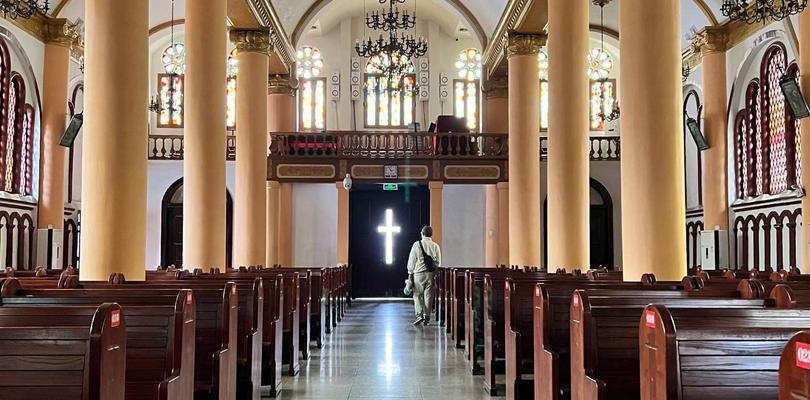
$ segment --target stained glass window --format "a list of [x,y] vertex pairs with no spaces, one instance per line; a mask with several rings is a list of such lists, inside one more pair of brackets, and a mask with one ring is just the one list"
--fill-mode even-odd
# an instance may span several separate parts
[[168,46],[163,52],[161,60],[163,65],[164,71],[168,74],[177,74],[184,75],[186,67],[185,58],[185,48],[183,43],[175,43],[175,44]]
[[12,70],[11,60],[5,40],[0,40],[0,97],[4,101],[0,106],[0,149],[0,190],[10,193],[25,195],[33,195],[34,165],[33,161],[34,153],[36,114],[34,107],[26,102],[27,96],[25,80],[21,74]]
[[460,53],[455,64],[458,74],[458,78],[468,81],[473,81],[481,78],[481,55],[477,48],[468,48]]
[[392,79],[381,71],[385,66],[390,65],[391,60],[385,56],[371,58],[365,67],[365,90],[366,114],[365,123],[366,127],[391,128],[403,128],[414,122],[415,106],[415,70],[412,63],[406,59],[400,59],[395,62],[407,63],[406,72],[404,76]]
[[737,195],[741,198],[784,192],[801,183],[800,162],[800,127],[787,104],[778,82],[783,75],[798,76],[799,72],[796,63],[787,63],[787,54],[784,44],[777,42],[770,46],[764,54],[760,68],[760,76],[752,80],[747,87],[744,108],[737,113],[735,121],[735,164]]
[[323,59],[319,50],[310,46],[305,46],[296,52],[296,70],[299,80],[299,130],[318,131],[326,130],[326,80],[323,78],[319,78],[324,65]]
[[604,80],[609,77],[613,69],[613,61],[610,55],[602,49],[598,48],[590,51],[588,55],[588,75],[591,80]]
[[481,70],[481,56],[477,49],[473,48],[468,48],[460,53],[455,64],[458,72],[459,79],[454,80],[454,115],[459,118],[465,118],[468,128],[472,131],[478,131],[479,111],[479,93]]
[[227,62],[226,96],[226,124],[228,129],[234,130],[236,125],[236,92],[237,84],[238,62],[236,56],[236,49],[234,49],[229,56]]
[[604,131],[606,127],[603,117],[612,113],[615,102],[615,80],[608,80],[604,81],[590,81],[590,129],[593,131]]
[[184,76],[172,74],[158,74],[158,87],[159,99],[161,106],[161,110],[158,117],[157,126],[161,128],[179,128],[183,127],[183,104]]

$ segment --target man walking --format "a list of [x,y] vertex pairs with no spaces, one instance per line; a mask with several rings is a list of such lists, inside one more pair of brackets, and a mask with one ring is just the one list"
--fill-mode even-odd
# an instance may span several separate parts
[[414,325],[429,324],[433,303],[433,280],[435,271],[441,264],[441,251],[439,245],[432,240],[433,230],[430,226],[424,226],[421,232],[421,240],[414,243],[410,252],[407,267],[409,275],[409,279],[413,284],[413,297],[416,316]]

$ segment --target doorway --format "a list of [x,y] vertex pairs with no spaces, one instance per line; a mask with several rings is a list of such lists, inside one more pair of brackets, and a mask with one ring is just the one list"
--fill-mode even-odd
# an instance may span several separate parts
[[352,188],[350,192],[349,261],[352,266],[352,282],[354,294],[358,297],[402,297],[402,291],[407,274],[407,262],[412,244],[420,238],[420,231],[423,226],[429,224],[429,192],[426,186],[413,184],[400,184],[393,190],[384,190],[381,184],[360,184]]
[[[180,178],[169,187],[164,195],[162,202],[161,229],[161,265],[165,267],[173,265],[179,268],[183,266],[183,178]],[[232,264],[232,243],[233,205],[230,193],[226,189],[226,267],[230,268]]]

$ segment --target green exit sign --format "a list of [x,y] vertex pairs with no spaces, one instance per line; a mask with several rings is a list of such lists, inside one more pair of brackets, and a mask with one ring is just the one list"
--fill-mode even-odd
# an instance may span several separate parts
[[397,191],[398,189],[398,184],[394,183],[387,183],[383,184],[383,190],[386,191]]

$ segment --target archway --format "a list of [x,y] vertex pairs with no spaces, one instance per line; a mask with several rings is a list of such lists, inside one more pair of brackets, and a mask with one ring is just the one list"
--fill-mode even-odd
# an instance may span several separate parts
[[[183,179],[182,177],[169,186],[162,199],[161,216],[161,266],[167,266],[174,265],[182,268],[183,240]],[[233,202],[230,194],[226,189],[226,267],[232,267],[232,248]]]
[[[614,268],[613,206],[613,200],[607,188],[600,182],[595,179],[590,178],[590,267],[596,268],[602,266],[610,269]],[[577,266],[548,266],[548,226],[547,197],[543,204],[543,260],[548,269],[561,267],[576,268]],[[583,268],[587,266],[579,266]]]

